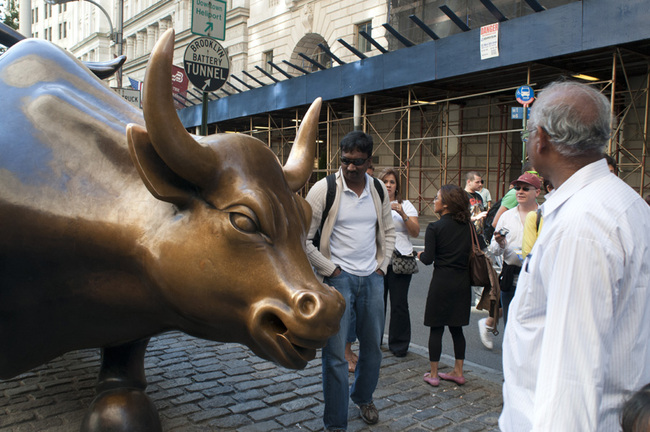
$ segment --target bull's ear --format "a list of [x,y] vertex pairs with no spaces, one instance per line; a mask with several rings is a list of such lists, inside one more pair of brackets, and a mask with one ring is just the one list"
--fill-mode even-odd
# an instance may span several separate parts
[[152,145],[147,130],[141,126],[134,124],[129,124],[126,129],[129,152],[133,162],[144,184],[152,195],[156,198],[160,200],[172,203],[180,207],[185,207],[194,196],[193,187],[190,183],[175,174],[159,156]]

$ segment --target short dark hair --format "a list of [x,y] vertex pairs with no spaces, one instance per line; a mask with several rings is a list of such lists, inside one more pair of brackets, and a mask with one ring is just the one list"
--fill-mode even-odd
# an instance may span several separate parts
[[647,428],[650,422],[650,384],[647,384],[638,391],[629,399],[625,402],[621,410],[620,419],[623,432],[640,432],[647,431]]
[[352,131],[344,136],[340,143],[340,149],[341,153],[346,152],[351,152],[357,150],[360,152],[365,153],[369,158],[372,154],[373,148],[373,140],[371,136],[361,131]]
[[473,181],[475,177],[483,178],[479,172],[475,171],[471,171],[466,174],[466,181]]
[[440,196],[443,204],[447,205],[447,209],[454,220],[462,223],[466,223],[470,221],[470,204],[468,195],[465,190],[456,185],[450,184],[441,186],[440,191]]

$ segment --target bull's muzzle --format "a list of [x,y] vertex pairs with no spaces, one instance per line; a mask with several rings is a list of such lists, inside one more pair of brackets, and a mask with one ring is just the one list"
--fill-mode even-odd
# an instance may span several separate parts
[[345,308],[345,302],[340,293],[333,288],[322,285],[318,289],[297,291],[291,298],[289,302],[284,303],[276,299],[265,299],[258,302],[251,308],[249,327],[252,336],[264,356],[286,367],[296,369],[304,368],[309,360],[314,359],[317,349],[326,345],[328,339],[339,331],[340,320]]

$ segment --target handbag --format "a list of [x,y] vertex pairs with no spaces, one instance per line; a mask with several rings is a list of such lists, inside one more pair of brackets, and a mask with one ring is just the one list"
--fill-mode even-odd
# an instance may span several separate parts
[[394,250],[391,260],[391,264],[393,273],[398,274],[406,274],[408,275],[416,273],[419,271],[415,257],[415,252],[409,255],[404,255],[400,254],[397,250]]
[[470,251],[469,262],[470,281],[472,286],[491,286],[490,273],[492,266],[490,259],[480,248],[476,231],[473,224],[469,223],[470,227],[472,240],[472,247]]
[[501,292],[500,294],[499,278],[495,270],[489,257],[480,248],[477,235],[473,224],[469,223],[471,232],[472,242],[472,247],[470,251],[469,263],[470,281],[472,286],[484,286],[483,291],[479,302],[476,307],[477,310],[487,310],[490,317],[494,318],[494,328],[491,332],[496,336],[499,332],[496,330],[499,319],[500,300]]

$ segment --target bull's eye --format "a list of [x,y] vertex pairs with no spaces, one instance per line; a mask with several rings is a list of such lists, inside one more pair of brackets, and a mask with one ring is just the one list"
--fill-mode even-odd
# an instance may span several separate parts
[[239,230],[246,233],[256,233],[259,231],[259,227],[255,221],[249,217],[241,213],[233,212],[230,215],[230,220],[233,226]]

